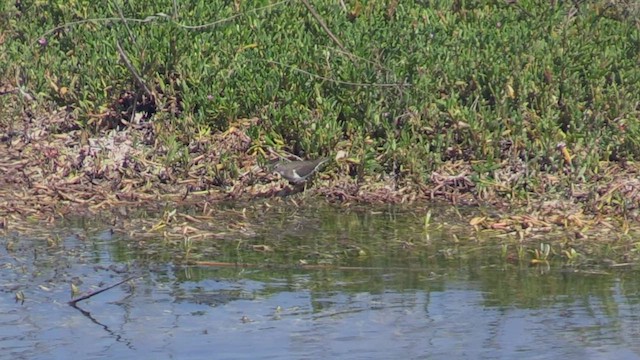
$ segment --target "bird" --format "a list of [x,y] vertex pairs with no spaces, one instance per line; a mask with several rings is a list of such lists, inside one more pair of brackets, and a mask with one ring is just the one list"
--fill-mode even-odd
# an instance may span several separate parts
[[280,162],[276,164],[273,170],[293,184],[299,184],[304,182],[320,168],[330,158],[318,158],[320,159],[302,161]]

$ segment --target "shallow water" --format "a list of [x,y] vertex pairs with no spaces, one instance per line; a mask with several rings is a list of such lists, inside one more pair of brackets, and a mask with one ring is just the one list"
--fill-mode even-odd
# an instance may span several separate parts
[[[9,234],[2,238],[0,282],[0,346],[4,357],[19,359],[109,359],[113,358],[196,359],[387,359],[392,358],[415,359],[550,359],[640,359],[640,277],[634,272],[600,270],[581,273],[559,266],[541,269],[488,259],[490,252],[474,251],[474,255],[449,257],[450,245],[446,227],[430,233],[429,245],[403,254],[408,237],[401,234],[415,218],[406,213],[372,215],[367,213],[310,212],[303,217],[306,231],[288,231],[289,222],[274,221],[251,241],[262,245],[272,239],[310,245],[284,254],[238,252],[237,244],[205,260],[248,258],[281,265],[266,267],[227,267],[180,265],[163,256],[152,258],[131,244],[138,240],[115,235],[106,228],[80,221],[67,224],[66,235],[55,243]],[[75,283],[84,292],[111,285],[130,276],[140,277],[78,303],[78,309],[67,304],[71,297],[70,283]],[[359,255],[343,258],[340,263],[350,267],[312,270],[294,266],[304,252],[306,263],[319,263],[356,247]],[[365,244],[384,241],[385,254]],[[327,253],[325,246],[329,238],[334,238],[333,253]],[[24,294],[25,302],[15,302],[16,293]]]

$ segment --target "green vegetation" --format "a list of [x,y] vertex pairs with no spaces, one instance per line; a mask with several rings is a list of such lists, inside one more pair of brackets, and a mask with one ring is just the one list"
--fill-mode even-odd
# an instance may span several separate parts
[[[340,175],[373,181],[391,177],[397,185],[430,183],[433,173],[464,174],[480,198],[498,194],[520,199],[549,190],[549,184],[560,184],[564,192],[574,184],[612,175],[603,161],[625,165],[640,157],[640,87],[640,6],[634,1],[547,2],[543,1],[344,1],[315,1],[308,7],[306,1],[163,1],[145,2],[58,0],[44,2],[34,0],[5,3],[0,22],[4,29],[0,43],[0,80],[14,91],[13,101],[1,96],[4,105],[11,102],[14,120],[34,97],[36,104],[72,111],[74,122],[65,126],[97,134],[106,128],[122,129],[145,113],[154,125],[155,154],[164,158],[152,160],[167,167],[189,167],[195,145],[216,147],[210,136],[227,132],[241,119],[256,119],[245,130],[252,144],[241,148],[242,155],[272,158],[270,149],[285,150],[303,157],[343,154]],[[213,178],[210,185],[228,185],[244,171],[235,155],[224,151],[198,171]],[[626,204],[623,194],[603,190],[605,204]],[[463,162],[470,171],[447,171],[447,166]],[[165,182],[171,182],[173,173],[163,169],[161,176]],[[550,180],[539,177],[543,173],[561,177]],[[141,135],[131,147],[144,143]]]

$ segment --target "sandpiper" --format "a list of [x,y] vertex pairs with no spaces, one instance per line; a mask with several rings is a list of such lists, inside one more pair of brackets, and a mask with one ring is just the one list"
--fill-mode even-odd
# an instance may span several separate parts
[[293,161],[286,163],[281,162],[275,165],[274,170],[276,172],[293,184],[298,184],[304,182],[320,168],[329,158],[320,158],[315,160],[299,161]]

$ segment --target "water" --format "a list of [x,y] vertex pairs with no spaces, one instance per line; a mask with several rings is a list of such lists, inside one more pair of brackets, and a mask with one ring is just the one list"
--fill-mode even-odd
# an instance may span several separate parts
[[[66,236],[51,240],[7,234],[2,240],[1,256],[0,343],[3,357],[15,359],[109,359],[113,358],[196,359],[391,359],[549,359],[640,359],[640,278],[636,272],[600,270],[586,272],[555,265],[545,269],[499,261],[487,251],[469,252],[477,255],[452,257],[446,231],[434,231],[428,245],[420,248],[418,239],[399,234],[413,220],[400,214],[377,225],[363,213],[334,215],[343,222],[314,222],[307,216],[303,219],[313,233],[283,233],[281,225],[290,221],[272,223],[252,238],[255,244],[267,244],[276,251],[256,254],[237,243],[219,247],[216,256],[201,260],[238,259],[256,264],[260,261],[281,266],[224,266],[180,265],[165,253],[153,257],[127,236],[116,235],[107,229],[81,223],[67,224]],[[78,309],[67,304],[71,297],[71,282],[83,291],[106,287],[130,276],[140,277],[78,303]],[[294,265],[303,253],[306,263],[321,263],[345,253],[340,262],[345,268],[305,268]],[[288,248],[294,243],[305,245],[285,253],[279,252],[285,237]],[[356,234],[368,234],[364,238],[345,240]],[[372,243],[380,240],[386,254]],[[24,302],[14,300],[18,292],[24,295]],[[208,253],[202,247],[193,254]]]

